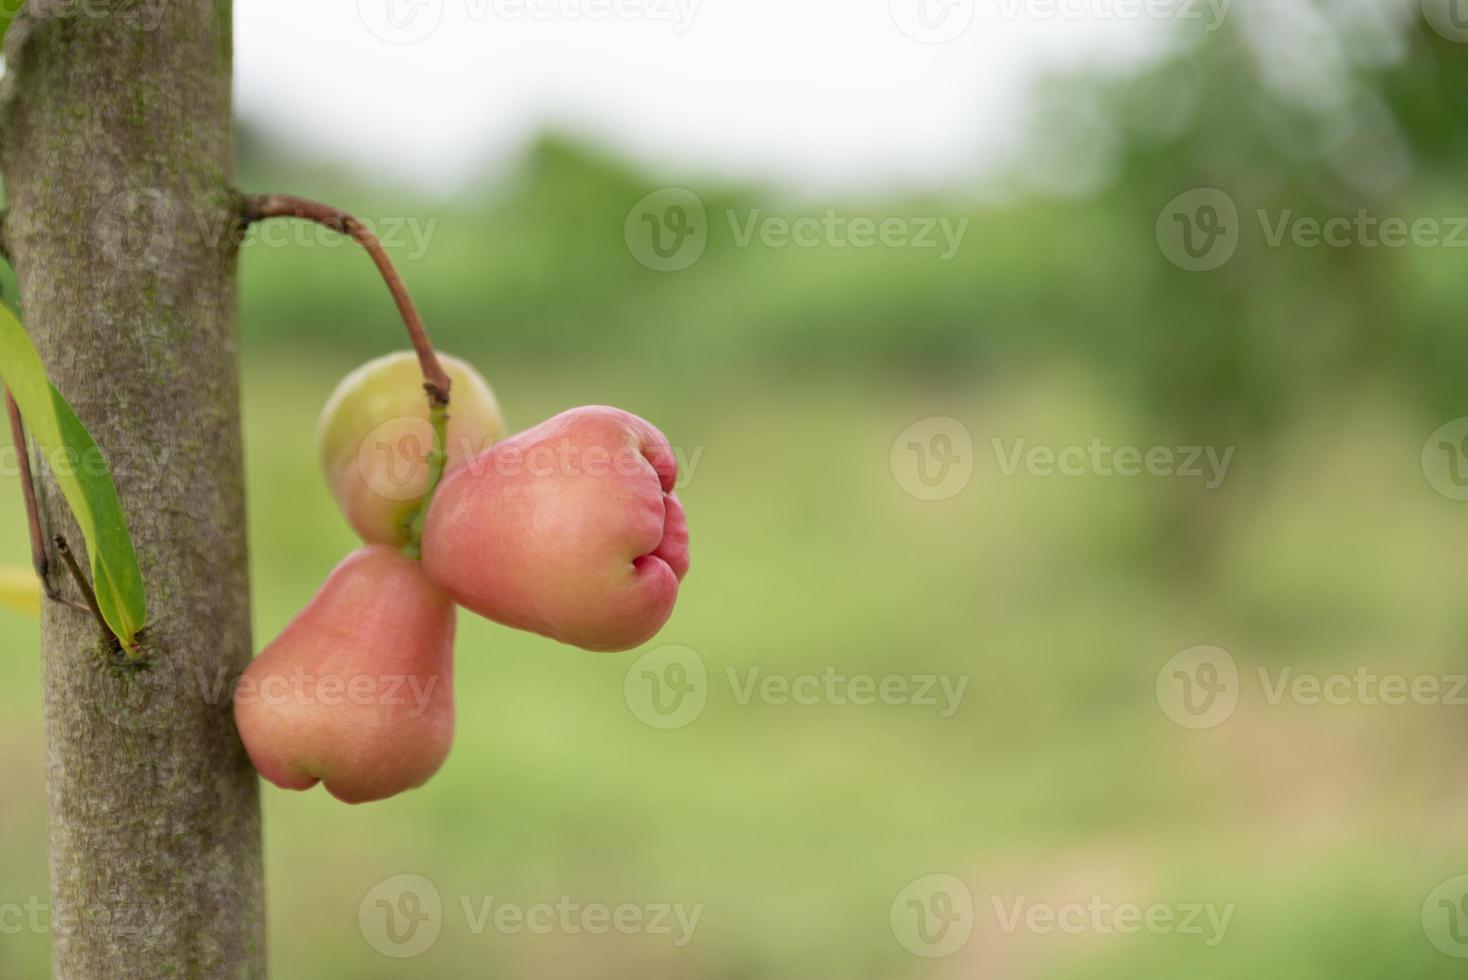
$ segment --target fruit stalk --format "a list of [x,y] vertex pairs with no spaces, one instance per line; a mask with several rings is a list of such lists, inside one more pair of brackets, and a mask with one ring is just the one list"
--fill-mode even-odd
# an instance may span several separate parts
[[434,443],[427,462],[429,467],[427,489],[422,499],[422,503],[414,515],[407,529],[409,541],[403,552],[414,559],[421,558],[423,532],[431,502],[444,474],[447,460],[447,440],[448,418],[447,405],[431,401],[430,412],[430,424],[432,428]]
[[383,278],[396,304],[422,369],[425,390],[431,406],[447,408],[452,383],[439,361],[411,296],[387,253],[379,241],[363,223],[349,213],[322,203],[291,195],[269,194],[244,196],[241,213],[247,225],[262,220],[285,217],[311,221],[348,236],[367,251]]

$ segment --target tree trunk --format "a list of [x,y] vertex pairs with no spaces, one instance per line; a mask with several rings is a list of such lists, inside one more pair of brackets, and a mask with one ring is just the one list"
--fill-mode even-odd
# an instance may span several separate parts
[[[3,166],[8,204],[2,235],[21,284],[22,313],[53,381],[86,424],[111,463],[146,581],[151,670],[128,677],[106,670],[94,620],[68,607],[47,603],[43,635],[55,975],[62,978],[257,977],[266,973],[258,786],[233,726],[229,682],[245,668],[251,655],[239,404],[234,235],[222,217],[232,210],[231,0],[91,0],[83,4],[30,0],[6,41]],[[43,524],[81,550],[81,539],[43,460],[39,470]],[[78,594],[53,552],[52,583]]]

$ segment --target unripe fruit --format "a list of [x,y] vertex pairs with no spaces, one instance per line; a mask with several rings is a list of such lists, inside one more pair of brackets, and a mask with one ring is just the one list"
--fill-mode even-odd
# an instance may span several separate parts
[[492,620],[592,650],[625,650],[651,639],[669,618],[689,563],[687,530],[683,510],[674,493],[678,464],[667,440],[655,427],[635,416],[613,408],[591,407],[569,411],[484,451],[444,479],[430,507],[423,537],[423,562],[429,578],[461,605]]
[[453,734],[452,652],[456,612],[450,600],[430,584],[419,563],[386,546],[369,546],[350,554],[331,574],[312,602],[250,665],[235,690],[234,707],[238,730],[254,766],[264,778],[285,789],[306,790],[321,781],[332,795],[349,804],[380,800],[422,785],[438,771],[449,753]]
[[[328,486],[352,526],[365,542],[402,546],[408,542],[406,527],[419,509],[429,481],[427,458],[434,444],[419,361],[412,352],[402,352],[375,359],[348,375],[337,387],[323,410],[318,427],[318,452]],[[440,354],[439,359],[452,382],[446,445],[449,468],[473,456],[505,435],[505,423],[493,390],[475,369],[460,359]]]

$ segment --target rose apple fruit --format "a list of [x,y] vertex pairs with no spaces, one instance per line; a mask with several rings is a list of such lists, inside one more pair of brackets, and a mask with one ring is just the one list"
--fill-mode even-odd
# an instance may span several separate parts
[[[434,444],[419,362],[413,352],[400,352],[371,361],[344,378],[324,407],[318,427],[318,453],[328,487],[352,526],[365,542],[402,546],[408,542],[407,526],[420,509],[429,479],[428,456]],[[452,382],[446,444],[448,469],[473,456],[505,435],[505,423],[493,390],[475,369],[460,359],[441,354],[439,359]]]
[[679,467],[668,441],[653,425],[624,411],[603,406],[570,410],[488,449],[449,474],[440,485],[429,508],[423,538],[423,563],[429,578],[459,604],[494,621],[588,649],[610,651],[630,649],[653,637],[669,618],[690,559],[684,510],[673,492]]
[[452,655],[456,613],[452,602],[428,581],[419,563],[386,546],[370,546],[352,553],[334,570],[312,602],[250,665],[234,691],[236,725],[254,766],[263,777],[284,789],[305,790],[321,781],[332,795],[350,804],[380,800],[420,786],[436,773],[449,754],[454,726]]

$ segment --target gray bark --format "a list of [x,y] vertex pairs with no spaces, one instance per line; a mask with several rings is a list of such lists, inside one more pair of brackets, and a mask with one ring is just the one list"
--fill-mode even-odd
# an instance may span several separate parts
[[[3,168],[8,203],[2,236],[20,280],[22,313],[53,381],[72,404],[110,461],[147,583],[150,672],[123,677],[107,669],[94,620],[66,606],[46,604],[43,637],[55,975],[62,978],[257,977],[266,973],[258,784],[233,727],[228,682],[251,657],[238,379],[235,244],[225,217],[232,207],[231,0],[93,0],[83,5],[30,0],[6,41]],[[81,552],[81,538],[42,461],[42,520]],[[52,582],[77,597],[53,551]]]

